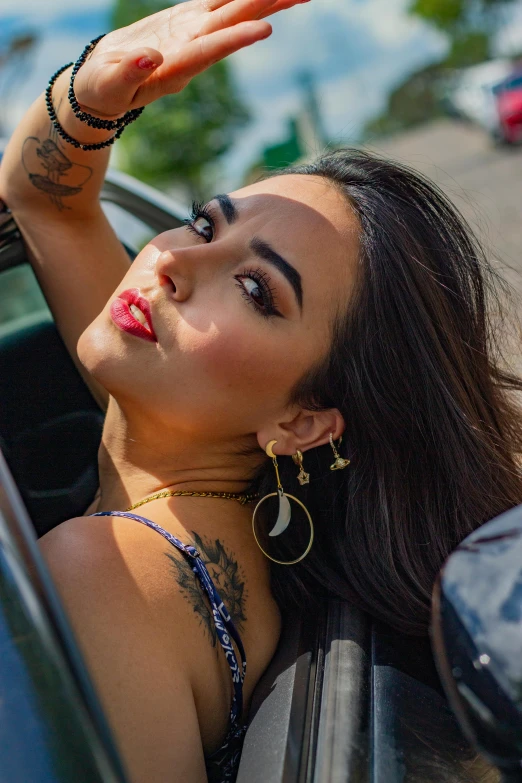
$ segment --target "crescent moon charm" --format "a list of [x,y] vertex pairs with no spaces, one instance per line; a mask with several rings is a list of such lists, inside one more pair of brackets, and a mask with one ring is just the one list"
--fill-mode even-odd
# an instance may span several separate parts
[[278,490],[279,500],[279,510],[277,520],[271,532],[269,532],[269,536],[272,537],[278,536],[285,531],[290,523],[291,517],[291,507],[288,499],[282,490]]
[[[292,495],[287,495],[281,487],[277,492],[270,493],[260,500],[254,510],[252,517],[252,532],[256,542],[262,553],[270,560],[281,565],[292,565],[298,563],[306,557],[312,546],[314,538],[314,527],[310,514],[305,506],[299,499]],[[266,551],[256,529],[256,521],[259,509],[269,498],[274,498],[279,496],[280,507],[276,524],[269,535],[274,536],[278,535],[287,528],[290,520],[290,510],[283,508],[288,505],[291,508],[290,500],[301,508],[307,518],[310,532],[310,539],[303,553],[291,560],[282,560],[274,558],[270,553]]]
[[267,443],[267,444],[265,448],[266,455],[273,459],[277,457],[276,456],[273,452],[273,447],[277,442],[276,440],[272,440]]

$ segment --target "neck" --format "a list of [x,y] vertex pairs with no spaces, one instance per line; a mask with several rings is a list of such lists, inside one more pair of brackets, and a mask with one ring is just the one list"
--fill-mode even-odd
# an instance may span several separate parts
[[204,442],[193,434],[166,431],[157,424],[140,421],[128,416],[111,396],[108,408],[98,458],[100,486],[100,495],[96,511],[123,510],[142,499],[162,490],[184,490],[241,493],[246,491],[250,478],[264,458],[253,436],[252,443],[238,442],[213,442],[210,437]]

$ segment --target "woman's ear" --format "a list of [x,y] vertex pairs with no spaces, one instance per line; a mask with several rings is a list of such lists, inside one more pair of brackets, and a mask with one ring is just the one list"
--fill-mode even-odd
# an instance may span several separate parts
[[263,428],[257,435],[260,447],[264,450],[268,442],[272,440],[278,441],[274,447],[274,453],[281,455],[291,455],[296,453],[298,448],[301,452],[329,443],[330,433],[335,441],[345,432],[345,422],[339,410],[334,408],[321,411],[309,411],[301,409],[292,419]]

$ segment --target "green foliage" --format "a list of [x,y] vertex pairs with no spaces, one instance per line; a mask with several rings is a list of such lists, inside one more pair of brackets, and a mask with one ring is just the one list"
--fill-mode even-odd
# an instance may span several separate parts
[[[192,80],[181,93],[167,96],[149,105],[138,121],[126,129],[120,141],[123,168],[129,173],[158,187],[164,187],[177,183],[185,187],[193,198],[203,198],[206,192],[209,166],[232,146],[236,131],[245,125],[249,118],[248,111],[239,98],[231,78],[227,62],[219,62]],[[122,27],[171,5],[160,0],[116,0],[113,16],[114,28]]]
[[452,39],[456,35],[480,29],[491,36],[498,24],[499,16],[504,9],[515,0],[412,0],[409,9],[410,14],[418,17],[445,33],[449,34]]
[[453,69],[469,67],[489,59],[491,55],[491,43],[500,21],[500,12],[515,0],[412,0],[409,9],[410,14],[419,17],[446,35],[448,40],[448,53],[442,61],[430,65],[411,75],[390,94],[386,108],[383,113],[371,119],[364,128],[364,139],[370,141],[380,136],[399,132],[444,115],[440,98],[447,73]]
[[371,143],[375,138],[396,133],[442,115],[442,110],[438,97],[437,85],[440,80],[444,67],[440,64],[432,64],[415,73],[402,83],[390,94],[385,111],[368,122],[364,129],[364,139]]
[[489,35],[482,31],[469,31],[453,38],[450,50],[446,59],[445,63],[448,67],[455,68],[459,68],[468,67],[486,61],[491,55],[490,47],[491,43]]
[[465,7],[470,4],[465,0],[413,0],[409,10],[411,14],[417,16],[441,30],[448,33],[461,23],[465,13]]
[[299,135],[297,125],[297,121],[294,119],[289,122],[289,133],[286,140],[278,144],[265,148],[263,152],[263,167],[265,171],[270,171],[289,166],[297,162],[306,152],[300,143]]

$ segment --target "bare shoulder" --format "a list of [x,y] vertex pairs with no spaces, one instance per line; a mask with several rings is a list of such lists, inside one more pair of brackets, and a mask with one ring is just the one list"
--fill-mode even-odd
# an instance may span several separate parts
[[[112,728],[132,783],[159,783],[171,778],[194,783],[203,783],[206,779],[203,752],[196,705],[187,664],[187,642],[186,612],[183,601],[175,601],[170,608],[167,637],[163,630],[168,621],[161,609],[165,604],[163,581],[152,578],[153,561],[143,554],[143,538],[107,517],[78,517],[62,523],[39,540],[39,546],[61,598]],[[173,645],[177,633],[179,642]]]
[[[210,754],[220,746],[228,728],[232,682],[231,671],[218,639],[212,612],[191,565],[181,552],[148,527],[124,517],[77,517],[64,522],[40,539],[40,546],[82,647],[109,715],[111,711],[116,734],[135,751],[141,731],[146,733],[143,720],[137,721],[133,734],[124,725],[118,733],[119,703],[124,721],[129,719],[125,690],[134,689],[136,706],[143,697],[149,700],[152,725],[158,725],[158,714],[169,716],[158,744],[165,742],[171,747],[177,721],[183,721],[183,747],[192,760]],[[254,688],[274,653],[280,633],[280,614],[271,596],[267,575],[251,552],[225,537],[192,533],[188,541],[186,531],[176,529],[171,520],[170,531],[186,544],[192,543],[196,546],[214,584],[241,636],[248,661],[243,700],[248,705]],[[113,667],[119,671],[118,693],[114,694]],[[183,687],[191,709],[178,697],[178,690]],[[201,745],[196,750],[188,735],[191,730]],[[198,779],[187,774],[181,778],[189,783]],[[173,757],[179,760],[179,754],[172,748]]]

